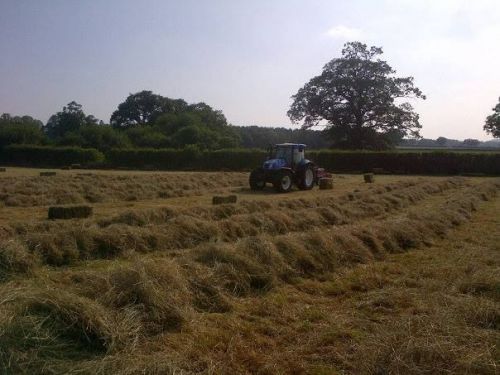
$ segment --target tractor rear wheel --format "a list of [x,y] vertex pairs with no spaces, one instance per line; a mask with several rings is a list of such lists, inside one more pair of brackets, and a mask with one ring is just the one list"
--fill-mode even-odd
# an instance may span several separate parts
[[273,181],[273,184],[274,188],[277,192],[284,193],[288,192],[292,189],[293,183],[293,177],[291,172],[286,170],[278,171]]
[[249,179],[250,189],[256,191],[265,189],[264,188],[266,183],[265,181],[265,177],[264,172],[260,169],[256,169],[251,172]]
[[309,190],[313,188],[315,180],[314,171],[311,165],[307,166],[300,172],[299,177],[298,185],[301,190]]

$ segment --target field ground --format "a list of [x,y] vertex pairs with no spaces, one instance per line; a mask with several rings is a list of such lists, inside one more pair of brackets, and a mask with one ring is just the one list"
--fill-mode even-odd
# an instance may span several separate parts
[[[500,286],[500,179],[490,178],[378,176],[374,184],[365,184],[359,175],[334,175],[334,190],[295,191],[282,195],[269,190],[255,193],[247,188],[247,174],[223,172],[153,172],[58,170],[55,177],[39,177],[40,170],[11,168],[0,175],[0,362],[1,373],[150,374],[235,374],[495,374],[499,372]],[[89,204],[95,209],[92,218],[55,221],[46,220],[49,204]],[[238,204],[211,206],[213,194],[237,194]]]

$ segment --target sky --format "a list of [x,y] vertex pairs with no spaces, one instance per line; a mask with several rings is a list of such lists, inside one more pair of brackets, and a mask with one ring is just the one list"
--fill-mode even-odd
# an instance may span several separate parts
[[147,90],[172,98],[182,98],[189,102],[204,102],[223,112],[233,125],[293,126],[286,115],[292,101],[291,96],[311,78],[321,73],[323,66],[333,58],[340,57],[343,44],[354,40],[384,48],[383,58],[402,76],[414,76],[416,85],[428,96],[426,101],[411,101],[421,118],[423,136],[429,138],[445,137],[457,139],[474,138],[484,140],[491,138],[482,129],[486,116],[491,113],[500,96],[500,0],[181,0],[0,0],[0,113],[27,114],[44,121],[72,100],[82,104],[84,112],[108,122],[111,114],[130,93]]

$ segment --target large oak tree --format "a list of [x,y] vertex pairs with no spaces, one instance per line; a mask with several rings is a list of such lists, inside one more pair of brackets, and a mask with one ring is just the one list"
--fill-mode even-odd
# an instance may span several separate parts
[[395,77],[395,70],[379,57],[383,52],[381,48],[375,47],[368,48],[365,44],[358,42],[345,43],[341,58],[335,58],[325,65],[321,74],[313,78],[292,97],[293,103],[287,114],[293,122],[303,122],[303,128],[310,128],[317,125],[326,125],[326,130],[336,147],[359,149],[366,148],[384,148],[393,146],[404,136],[418,137],[420,128],[419,117],[410,103],[401,101],[402,98],[425,98],[421,91],[413,85],[413,77]]
[[143,90],[143,91],[129,95],[124,102],[119,105],[117,110],[113,112],[110,121],[111,125],[116,128],[127,128],[136,126],[149,125],[153,124],[156,119],[161,115],[167,113],[179,113],[185,111],[187,107],[187,103],[181,99],[171,99],[155,94],[151,91]]

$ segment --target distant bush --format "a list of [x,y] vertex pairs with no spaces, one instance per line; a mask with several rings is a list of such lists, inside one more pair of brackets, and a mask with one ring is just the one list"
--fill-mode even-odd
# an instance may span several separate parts
[[3,148],[0,153],[0,159],[2,163],[21,166],[47,166],[52,167],[61,166],[65,166],[73,164],[94,164],[104,161],[104,155],[96,149],[87,149],[76,147],[56,147],[44,146],[22,145],[11,145]]

